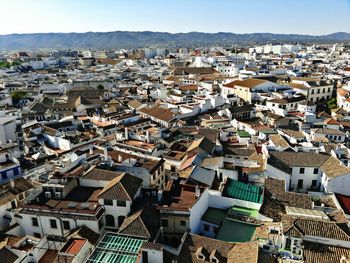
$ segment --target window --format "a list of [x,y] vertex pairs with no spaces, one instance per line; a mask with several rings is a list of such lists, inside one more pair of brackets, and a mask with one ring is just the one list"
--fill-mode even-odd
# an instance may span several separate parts
[[204,224],[203,227],[204,231],[209,232],[210,228],[211,227],[207,224]]
[[103,221],[102,216],[98,222],[99,230],[101,230],[103,226]]
[[166,227],[168,226],[168,219],[162,219],[161,222],[161,226]]
[[118,200],[117,202],[117,206],[124,207],[126,207],[126,201],[122,200]]
[[53,229],[57,229],[57,221],[53,219],[51,219],[50,222],[50,227]]
[[287,238],[286,241],[285,249],[288,250],[290,250],[291,246],[291,239],[289,238]]
[[109,206],[113,206],[113,200],[108,199],[104,199],[104,205]]
[[300,168],[299,171],[300,174],[304,174],[305,170],[305,168]]
[[181,226],[186,226],[186,220],[181,220],[180,223]]
[[317,174],[318,174],[319,170],[318,168],[314,168],[314,172],[312,173]]
[[279,234],[279,231],[276,229],[270,229],[270,234]]
[[303,181],[304,180],[300,179],[298,181],[298,187],[296,188],[301,189],[303,188]]
[[63,222],[63,226],[64,230],[70,230],[70,223],[71,222],[67,221],[64,220]]
[[33,236],[37,238],[41,238],[41,234],[39,233],[33,233]]
[[32,226],[36,226],[37,228],[38,224],[38,219],[33,217],[32,220]]
[[148,252],[144,250],[142,252],[142,262],[144,263],[148,263]]

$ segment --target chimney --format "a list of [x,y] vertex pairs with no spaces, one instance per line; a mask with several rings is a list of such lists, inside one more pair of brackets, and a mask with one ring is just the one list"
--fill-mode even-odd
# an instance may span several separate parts
[[200,196],[200,190],[198,185],[196,185],[195,190],[196,199],[197,198],[201,197]]
[[89,148],[89,154],[92,155],[93,155],[93,148],[92,144]]
[[125,139],[128,140],[129,139],[128,136],[128,129],[129,128],[125,127]]
[[108,160],[108,154],[107,147],[104,147],[104,159],[107,160]]
[[122,161],[122,155],[120,154],[118,154],[118,162],[121,163]]
[[146,131],[146,142],[149,143],[150,141],[149,131]]
[[14,188],[15,186],[14,180],[12,179],[9,181],[10,183],[11,188]]

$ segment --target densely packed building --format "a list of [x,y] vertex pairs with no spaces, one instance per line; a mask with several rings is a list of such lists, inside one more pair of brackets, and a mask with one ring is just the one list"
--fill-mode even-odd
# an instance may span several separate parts
[[87,263],[111,262],[168,263],[199,262],[288,262],[341,263],[350,262],[350,46],[345,44],[267,45],[258,46],[167,49],[151,48],[136,50],[52,50],[29,52],[0,53],[0,140],[0,260],[6,257],[7,262],[58,262]]

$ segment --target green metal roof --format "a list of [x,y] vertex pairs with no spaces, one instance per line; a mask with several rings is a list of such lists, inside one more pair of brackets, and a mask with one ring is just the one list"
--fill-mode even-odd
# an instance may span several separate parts
[[256,218],[258,217],[258,210],[245,208],[244,207],[234,206],[233,206],[229,212],[237,215],[237,214],[245,216],[248,216]]
[[248,138],[252,136],[248,133],[249,132],[244,131],[238,131],[237,133],[239,137],[244,138]]
[[223,194],[225,196],[236,199],[252,202],[258,203],[262,203],[263,197],[263,189],[262,187],[230,179],[229,178],[224,189]]
[[259,132],[266,134],[277,134],[278,132],[272,129],[265,129],[267,130],[262,130]]
[[227,210],[225,210],[209,207],[204,214],[201,219],[203,221],[217,225],[220,225],[226,216]]
[[113,263],[135,263],[137,259],[138,253],[141,247],[145,240],[141,239],[133,238],[122,236],[112,233],[106,233],[102,239],[98,244],[96,248],[92,254],[87,261],[87,263],[106,263],[104,262]]
[[257,226],[255,225],[244,222],[231,219],[225,219],[222,224],[216,237],[216,239],[229,242],[247,242],[251,240],[255,232]]

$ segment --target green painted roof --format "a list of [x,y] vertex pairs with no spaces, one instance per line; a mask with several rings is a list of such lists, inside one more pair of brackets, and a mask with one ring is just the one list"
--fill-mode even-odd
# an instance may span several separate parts
[[277,131],[270,129],[271,130],[266,129],[268,130],[262,130],[259,132],[266,134],[277,134]]
[[244,207],[234,206],[230,209],[229,213],[237,214],[245,216],[248,216],[256,218],[258,217],[258,210],[245,208]]
[[244,131],[238,131],[237,133],[239,137],[245,138],[243,137],[248,138],[252,136],[248,133],[249,132]]
[[229,242],[247,242],[251,240],[253,235],[254,235],[256,229],[256,225],[251,224],[231,219],[225,219],[222,224],[220,228],[216,237],[216,239]]
[[263,197],[263,189],[262,187],[230,179],[228,179],[225,187],[223,193],[224,196],[236,199],[253,202],[258,203],[262,203]]
[[140,249],[145,240],[141,239],[133,238],[122,236],[112,233],[106,233],[102,240],[98,244],[96,248],[87,261],[87,263],[106,263],[104,262],[113,263],[136,263]]
[[203,221],[217,225],[220,225],[223,220],[224,220],[226,216],[227,210],[225,210],[214,208],[209,207],[203,215],[201,220]]

